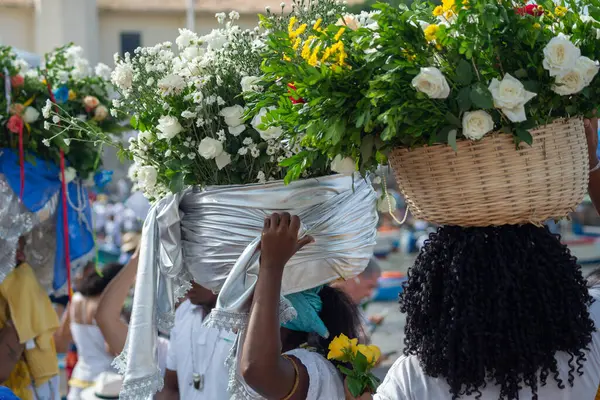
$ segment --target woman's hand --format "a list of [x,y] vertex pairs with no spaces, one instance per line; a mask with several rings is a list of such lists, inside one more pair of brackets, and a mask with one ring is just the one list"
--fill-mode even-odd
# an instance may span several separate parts
[[298,241],[298,235],[301,224],[300,220],[298,216],[292,216],[288,213],[274,213],[265,219],[260,247],[261,251],[261,267],[268,268],[282,269],[296,252],[308,244],[315,241],[311,236],[306,236]]

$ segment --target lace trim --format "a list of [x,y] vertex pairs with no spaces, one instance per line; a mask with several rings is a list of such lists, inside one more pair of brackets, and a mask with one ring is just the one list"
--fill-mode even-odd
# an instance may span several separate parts
[[160,312],[162,313],[158,313],[156,319],[157,327],[159,331],[168,332],[173,328],[175,320],[175,314],[172,312]]
[[156,393],[162,390],[164,382],[160,370],[157,370],[156,372],[146,377],[126,380],[123,384],[123,386],[118,399],[125,400],[135,400],[146,399],[152,396]]
[[6,278],[13,270],[15,266],[16,252],[17,254],[18,237],[11,240],[0,240],[0,248],[4,247],[4,249],[0,255],[0,283],[2,283]]
[[231,332],[240,332],[246,329],[249,316],[249,313],[241,313],[229,311],[221,309],[213,309],[204,323],[205,326],[218,329],[225,330]]
[[126,348],[124,348],[122,352],[116,357],[114,359],[111,364],[111,366],[117,370],[121,375],[125,375],[126,370],[127,366],[127,361],[129,357]]

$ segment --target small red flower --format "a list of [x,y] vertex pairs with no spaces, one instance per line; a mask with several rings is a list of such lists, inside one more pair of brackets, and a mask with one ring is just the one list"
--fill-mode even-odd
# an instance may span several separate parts
[[524,7],[521,7],[516,9],[517,14],[521,15],[525,16],[524,15],[528,14],[533,16],[537,16],[542,15],[543,11],[541,11],[539,6],[536,4],[528,4]]
[[16,75],[12,77],[11,78],[11,86],[14,88],[19,88],[23,86],[24,84],[24,77],[20,75]]
[[[307,102],[302,98],[295,98],[292,93],[292,95],[289,97],[293,105],[294,104],[303,104]],[[294,84],[290,83],[288,83],[287,86],[294,91],[296,90],[296,88]]]
[[9,119],[7,123],[7,129],[11,132],[15,133],[16,134],[22,131],[24,126],[24,122],[22,118],[18,115],[14,115],[9,118]]

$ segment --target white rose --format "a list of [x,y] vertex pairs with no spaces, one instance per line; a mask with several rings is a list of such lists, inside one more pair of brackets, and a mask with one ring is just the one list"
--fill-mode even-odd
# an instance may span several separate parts
[[201,156],[206,159],[213,159],[217,157],[223,153],[223,145],[219,140],[207,137],[202,140],[199,145],[198,151]]
[[133,164],[129,167],[128,172],[128,177],[131,181],[135,181],[137,178],[138,166],[137,164]]
[[188,47],[192,44],[197,42],[198,40],[197,34],[188,29],[181,29],[180,27],[179,31],[179,35],[175,41],[177,45],[180,49]]
[[378,199],[377,206],[378,211],[381,213],[386,213],[393,212],[396,210],[397,206],[397,202],[395,198],[391,195],[388,194],[387,196],[385,195]]
[[95,70],[95,75],[107,81],[110,81],[111,77],[111,71],[110,67],[105,64],[101,63],[100,63],[96,65]]
[[23,117],[24,122],[29,124],[33,123],[38,120],[39,116],[40,116],[40,112],[38,111],[33,107],[29,106],[25,110]]
[[598,62],[592,60],[584,56],[582,56],[577,60],[575,68],[579,70],[583,77],[587,87],[591,83],[597,74],[599,70]]
[[263,130],[258,127],[264,123],[263,119],[267,114],[269,110],[274,108],[262,108],[256,116],[252,120],[251,124],[264,140],[277,139],[283,134],[283,129],[280,127],[273,126]]
[[446,79],[440,70],[434,67],[427,67],[425,68],[421,68],[420,72],[412,81],[413,87],[420,92],[427,94],[431,99],[444,99],[448,97],[450,93],[450,89]]
[[150,143],[152,138],[152,133],[148,131],[140,131],[137,137],[138,143],[139,146],[146,145]]
[[[69,183],[75,179],[77,175],[77,171],[72,167],[67,167],[64,171],[65,183]],[[62,182],[62,173],[59,172],[59,178]]]
[[254,76],[246,76],[241,79],[241,83],[242,91],[245,92],[256,92],[260,91],[261,87],[257,84],[262,80],[258,77]]
[[494,78],[489,85],[489,89],[493,97],[495,107],[499,109],[505,114],[507,118],[513,122],[522,122],[527,120],[524,105],[537,95],[526,90],[521,82],[507,73],[501,82]]
[[463,127],[463,135],[467,138],[473,140],[478,140],[484,137],[488,133],[494,129],[494,122],[490,114],[482,110],[471,112],[467,112],[464,114],[462,123]]
[[137,168],[136,175],[137,181],[140,187],[147,189],[153,188],[157,182],[157,170],[152,166],[144,166]]
[[337,155],[331,162],[331,171],[346,175],[350,175],[354,173],[356,169],[356,163],[351,157],[347,157],[343,158],[342,155]]
[[245,131],[246,127],[247,126],[243,124],[236,127],[229,127],[228,130],[230,134],[236,137],[238,136]]
[[170,74],[159,80],[157,85],[161,92],[163,96],[168,96],[180,94],[184,90],[186,85],[185,80],[181,76],[174,74]]
[[108,108],[103,105],[99,105],[95,110],[93,119],[99,122],[103,121],[108,117],[109,113]]
[[222,48],[227,41],[227,37],[224,33],[217,29],[214,29],[210,34],[203,36],[200,40],[208,45],[208,48],[212,50],[218,50]]
[[222,108],[219,114],[220,116],[224,117],[226,124],[230,127],[238,127],[244,123],[243,114],[244,116],[244,108],[238,104],[233,106]]
[[157,128],[159,132],[157,135],[159,139],[164,139],[169,140],[179,134],[183,129],[182,125],[181,125],[176,117],[172,116],[163,116],[159,119]]
[[575,63],[579,58],[581,54],[579,49],[568,39],[569,38],[562,33],[551,39],[542,52],[544,53],[543,67],[548,70],[551,76],[560,76],[566,74],[575,67]]
[[116,86],[122,90],[127,90],[131,88],[133,81],[133,68],[130,64],[124,63],[119,63],[115,68],[111,74],[112,81]]
[[197,46],[192,46],[185,49],[182,54],[184,59],[189,60],[193,60],[199,57],[203,54],[203,49]]
[[222,153],[215,158],[216,163],[219,170],[223,169],[223,168],[231,163],[231,155],[223,151]]
[[559,76],[555,79],[555,85],[552,86],[552,90],[556,93],[563,96],[570,95],[577,93],[584,89],[586,85],[585,79],[582,73],[579,69],[575,68],[566,74]]

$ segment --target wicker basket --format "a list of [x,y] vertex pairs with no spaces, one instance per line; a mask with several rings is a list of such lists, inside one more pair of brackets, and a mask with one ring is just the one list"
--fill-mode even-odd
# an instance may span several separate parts
[[464,140],[457,143],[458,149],[456,153],[447,145],[426,146],[414,149],[395,149],[390,156],[390,162],[399,185],[415,218],[439,224],[466,226],[486,226],[529,223],[540,224],[549,219],[563,217],[570,213],[582,200],[587,190],[589,173],[587,145],[582,118],[558,121],[531,131],[533,138],[532,146],[523,144],[516,150],[512,135],[492,133],[478,142]]

